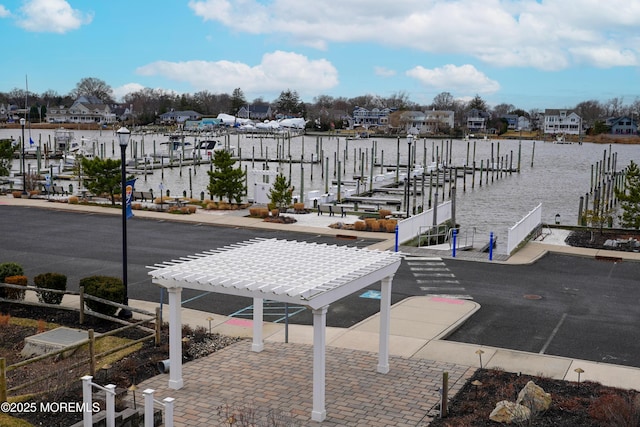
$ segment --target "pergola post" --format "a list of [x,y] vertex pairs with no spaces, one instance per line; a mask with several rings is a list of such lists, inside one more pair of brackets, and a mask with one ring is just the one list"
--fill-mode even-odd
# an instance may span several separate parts
[[253,340],[251,348],[253,352],[260,352],[264,349],[264,345],[262,336],[263,330],[263,298],[253,298]]
[[313,310],[313,379],[313,406],[311,416],[312,420],[320,422],[326,418],[325,397],[325,351],[326,337],[325,333],[326,325],[326,314],[329,306],[325,306],[318,309]]
[[167,288],[169,300],[169,349],[170,363],[168,387],[171,389],[179,389],[183,387],[182,368],[182,335],[181,312],[181,287]]
[[381,280],[381,291],[380,314],[379,350],[377,372],[385,374],[389,372],[389,345],[390,323],[391,292],[393,275],[390,275]]

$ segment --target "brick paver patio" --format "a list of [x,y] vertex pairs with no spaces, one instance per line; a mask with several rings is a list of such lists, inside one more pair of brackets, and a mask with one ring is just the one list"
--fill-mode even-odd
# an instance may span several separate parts
[[310,420],[312,405],[312,346],[300,344],[267,343],[262,353],[252,353],[250,341],[241,341],[205,358],[188,363],[183,366],[184,387],[179,390],[168,389],[168,375],[159,375],[138,385],[138,392],[148,388],[154,389],[156,401],[170,396],[176,399],[174,421],[176,426],[229,426],[225,421],[230,414],[249,416],[253,413],[259,418],[257,425],[274,425],[267,422],[268,415],[288,419],[290,423],[277,425],[360,426],[374,427],[407,426],[426,426],[438,402],[443,371],[449,373],[450,396],[456,393],[477,368],[420,359],[390,357],[390,372],[382,375],[376,372],[377,354],[368,352],[332,347],[326,348],[326,401],[327,419],[321,423]]

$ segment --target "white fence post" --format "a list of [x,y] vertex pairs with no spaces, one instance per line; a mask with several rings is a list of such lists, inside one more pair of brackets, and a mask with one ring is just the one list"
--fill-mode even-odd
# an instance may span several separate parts
[[106,422],[107,427],[115,427],[115,391],[116,385],[112,384],[105,385],[106,403]]
[[154,401],[153,397],[154,389],[146,389],[143,391],[144,399],[144,427],[154,427],[153,412],[154,414]]
[[170,397],[166,397],[168,398],[163,399],[165,411],[165,427],[174,427],[173,419],[174,409],[174,403],[175,399]]
[[81,377],[82,382],[83,396],[83,427],[92,427],[92,416],[93,418],[92,409],[92,386],[91,381],[93,377],[89,375]]

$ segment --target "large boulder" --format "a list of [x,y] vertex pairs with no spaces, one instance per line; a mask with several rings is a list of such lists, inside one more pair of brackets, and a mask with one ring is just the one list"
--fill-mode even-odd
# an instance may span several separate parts
[[544,391],[540,386],[536,385],[533,381],[529,381],[519,393],[516,402],[527,407],[535,414],[543,413],[549,409],[552,399],[551,394]]
[[514,423],[523,423],[529,420],[531,413],[530,409],[520,404],[505,400],[497,402],[496,406],[489,416],[490,420],[497,422],[509,424]]

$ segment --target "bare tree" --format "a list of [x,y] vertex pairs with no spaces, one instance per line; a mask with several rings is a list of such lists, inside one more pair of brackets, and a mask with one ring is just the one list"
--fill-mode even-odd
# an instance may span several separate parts
[[455,101],[451,93],[447,92],[442,92],[435,96],[433,100],[433,104],[432,105],[435,110],[444,110],[446,111],[453,110]]
[[605,110],[598,100],[589,100],[579,103],[575,108],[576,112],[582,119],[584,123],[590,127],[594,124],[596,120],[602,119],[603,115],[605,114]]
[[113,103],[113,90],[106,82],[100,79],[91,77],[81,79],[77,84],[75,88],[69,94],[75,99],[81,96],[94,96],[105,103]]

